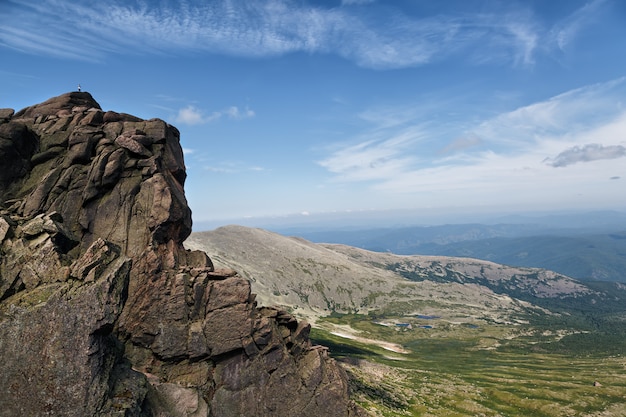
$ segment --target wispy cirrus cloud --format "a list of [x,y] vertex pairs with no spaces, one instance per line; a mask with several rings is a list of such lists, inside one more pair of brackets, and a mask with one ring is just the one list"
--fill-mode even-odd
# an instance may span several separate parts
[[[399,195],[415,193],[427,195],[435,202],[436,196],[444,196],[440,202],[463,198],[487,202],[512,193],[520,202],[534,200],[542,193],[547,200],[572,197],[572,190],[585,189],[587,193],[601,193],[601,188],[593,181],[605,181],[621,171],[620,158],[626,156],[624,132],[626,128],[626,112],[621,99],[626,93],[626,77],[608,82],[592,85],[569,91],[549,99],[516,109],[477,123],[463,131],[446,130],[426,123],[414,112],[415,118],[412,125],[405,107],[399,109],[397,117],[393,117],[389,108],[379,114],[374,127],[353,142],[333,151],[318,163],[330,172],[334,181],[349,182],[366,182],[373,189]],[[602,165],[577,163],[604,160]],[[564,170],[554,170],[553,167],[568,167]],[[374,111],[365,114],[378,114]]]
[[9,0],[4,6],[6,11],[0,19],[0,44],[30,53],[54,55],[65,58],[98,60],[110,53],[124,54],[128,50],[144,53],[167,53],[185,51],[202,51],[240,56],[269,56],[301,51],[312,53],[335,54],[369,68],[398,68],[416,66],[460,54],[470,60],[488,61],[499,60],[516,65],[529,65],[533,63],[539,38],[544,32],[533,20],[532,13],[514,10],[495,13],[411,15],[399,9],[377,2],[350,0],[343,4],[360,4],[361,7],[324,7],[278,0],[237,2],[225,1],[192,1],[148,3],[136,1],[98,1],[43,0],[39,2]]
[[255,116],[255,112],[248,108],[241,109],[236,106],[232,106],[220,111],[216,111],[206,114],[203,111],[192,105],[179,109],[177,116],[175,117],[175,121],[182,124],[195,125],[214,122],[222,118],[239,119],[251,118]]
[[416,157],[406,152],[412,149],[421,136],[419,129],[408,129],[392,137],[383,139],[371,138],[364,141],[338,150],[328,157],[317,163],[344,181],[360,181],[383,180],[410,169],[416,162]]
[[607,4],[607,0],[594,0],[585,4],[581,7],[555,24],[548,34],[548,38],[555,43],[558,48],[562,50],[566,49],[569,44],[588,26],[594,22],[603,6]]
[[480,137],[473,133],[469,133],[461,136],[457,138],[452,142],[445,146],[440,152],[442,154],[447,154],[469,149],[480,146],[484,143]]
[[561,137],[566,138],[577,132],[581,132],[610,122],[618,115],[624,112],[621,98],[626,92],[626,76],[606,82],[594,84],[571,90],[540,102],[535,103],[504,113],[480,123],[471,130],[474,134],[492,144],[517,150],[530,146],[539,141],[548,137]]
[[247,165],[240,161],[220,161],[214,165],[204,165],[202,169],[205,171],[218,174],[234,174],[257,173],[264,172],[268,169],[259,166],[253,165]]

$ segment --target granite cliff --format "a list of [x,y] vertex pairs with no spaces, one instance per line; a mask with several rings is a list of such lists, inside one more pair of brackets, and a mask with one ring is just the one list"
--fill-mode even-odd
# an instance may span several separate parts
[[185,250],[182,243],[191,232],[191,213],[184,196],[185,167],[177,129],[159,119],[144,120],[124,113],[103,110],[89,93],[73,91],[19,111],[0,109],[0,338],[0,357],[4,358],[0,378],[0,416],[266,416],[356,416],[363,412],[349,400],[347,378],[334,361],[308,340],[309,325],[276,308],[257,306],[248,281],[231,269],[216,269],[205,252]]

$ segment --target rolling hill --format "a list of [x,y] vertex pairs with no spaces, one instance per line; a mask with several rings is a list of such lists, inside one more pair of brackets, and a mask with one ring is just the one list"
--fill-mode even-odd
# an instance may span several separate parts
[[612,311],[621,305],[624,287],[615,283],[608,287],[594,286],[545,269],[507,266],[481,260],[455,257],[414,255],[404,256],[370,251],[338,244],[315,244],[297,237],[288,237],[261,229],[238,226],[226,226],[212,231],[192,233],[185,243],[186,248],[202,250],[208,253],[216,264],[234,269],[252,282],[252,287],[260,304],[288,306],[294,313],[311,320],[334,313],[359,313],[363,314],[400,305],[408,312],[464,317],[468,320],[480,318],[512,323],[531,312],[565,308],[592,309],[599,305],[607,306]]

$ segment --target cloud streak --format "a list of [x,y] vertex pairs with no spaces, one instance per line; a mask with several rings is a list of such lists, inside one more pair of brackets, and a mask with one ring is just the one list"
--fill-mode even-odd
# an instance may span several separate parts
[[461,136],[456,139],[451,143],[444,147],[440,152],[442,154],[448,154],[480,146],[483,144],[483,140],[475,134],[471,134]]
[[259,166],[249,166],[240,161],[220,161],[215,165],[203,165],[201,169],[207,172],[218,174],[229,174],[227,175],[239,174],[254,173],[256,174],[268,171],[267,169]]
[[321,160],[317,163],[338,176],[341,181],[360,181],[383,180],[398,173],[411,169],[417,161],[416,157],[407,152],[422,136],[419,129],[407,129],[388,139],[382,139],[371,138],[359,143],[351,145],[336,151],[327,158]]
[[620,158],[626,156],[626,147],[619,145],[614,145],[604,146],[600,144],[588,144],[581,146],[575,146],[565,150],[557,155],[554,159],[548,158],[544,161],[549,165],[553,167],[564,167],[581,162],[590,162],[600,160]]
[[592,127],[608,123],[624,111],[621,102],[621,98],[626,92],[626,76],[607,82],[590,85],[568,91],[543,101],[524,106],[509,112],[503,113],[481,123],[472,130],[475,135],[491,143],[515,149],[522,149],[544,138],[551,137],[565,137],[574,132],[587,130]]
[[[55,55],[66,58],[99,60],[110,53],[122,53],[129,49],[146,53],[170,53],[176,51],[200,51],[250,57],[280,55],[300,51],[311,53],[335,54],[355,62],[360,66],[379,69],[418,66],[456,54],[466,55],[468,60],[488,61],[499,60],[515,65],[532,65],[540,38],[545,32],[533,21],[531,13],[514,11],[500,13],[440,14],[429,16],[414,16],[387,5],[366,1],[346,1],[343,7],[326,8],[279,0],[241,2],[223,1],[192,1],[147,3],[135,1],[98,2],[94,1],[44,0],[35,4],[22,0],[9,0],[4,18],[0,18],[0,44],[30,53]],[[488,53],[479,54],[485,44],[490,46]],[[372,17],[371,10],[375,10],[376,18]]]
[[[601,188],[593,185],[595,180],[615,177],[615,171],[621,169],[619,158],[626,156],[623,133],[626,128],[626,111],[620,103],[626,91],[626,79],[621,78],[606,83],[596,84],[569,91],[541,102],[531,104],[474,124],[459,123],[470,127],[465,131],[445,130],[435,125],[425,123],[418,117],[424,111],[416,111],[412,123],[405,107],[399,108],[397,118],[389,108],[383,112],[369,111],[364,114],[380,116],[367,119],[376,123],[373,129],[354,142],[336,149],[318,163],[332,174],[333,181],[348,182],[365,182],[373,189],[391,195],[425,195],[433,204],[456,199],[465,199],[469,201],[492,201],[506,195],[509,200],[536,201],[536,197],[544,192],[546,200],[572,197],[564,195],[567,191],[586,188],[588,195],[600,192]],[[604,159],[604,164],[581,164]],[[570,167],[566,170],[554,170],[553,167]]]
[[579,34],[585,27],[593,23],[598,13],[607,2],[606,0],[593,0],[575,11],[570,15],[563,19],[554,26],[548,35],[560,50],[565,50],[569,45]]

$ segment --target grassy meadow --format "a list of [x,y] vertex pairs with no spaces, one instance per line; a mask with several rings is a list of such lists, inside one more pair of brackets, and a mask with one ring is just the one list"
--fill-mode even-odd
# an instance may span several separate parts
[[[547,416],[626,416],[626,357],[614,346],[609,351],[578,343],[577,335],[594,336],[567,329],[536,328],[529,325],[519,325],[484,323],[453,323],[439,318],[375,317],[364,315],[334,315],[320,320],[312,331],[312,341],[329,347],[332,356],[339,360],[352,378],[351,387],[355,399],[375,416]],[[596,340],[599,345],[605,340],[600,336]]]

